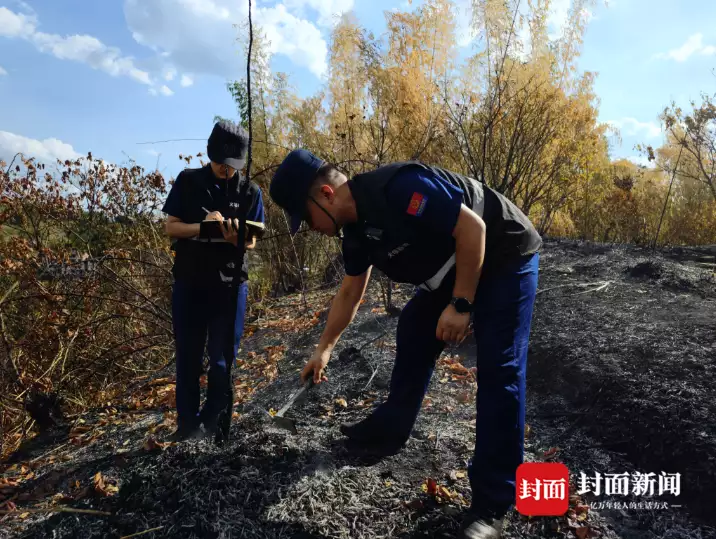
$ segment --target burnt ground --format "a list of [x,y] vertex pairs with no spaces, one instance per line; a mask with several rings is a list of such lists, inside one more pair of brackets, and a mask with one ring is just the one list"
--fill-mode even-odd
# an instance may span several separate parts
[[[443,353],[413,435],[401,453],[378,460],[345,447],[337,427],[341,421],[362,418],[386,393],[392,363],[396,318],[382,313],[377,286],[372,285],[369,297],[344,335],[328,368],[329,381],[313,388],[290,414],[299,423],[296,435],[272,427],[265,409],[279,409],[298,383],[298,372],[318,339],[322,325],[315,320],[307,325],[295,313],[304,304],[299,297],[285,297],[254,323],[241,351],[242,364],[237,373],[237,407],[230,442],[220,448],[205,439],[164,447],[160,441],[172,428],[170,372],[128,389],[128,398],[74,419],[70,435],[60,432],[52,439],[32,441],[0,477],[0,510],[17,509],[0,517],[0,537],[140,537],[303,538],[454,537],[461,515],[471,496],[465,472],[474,442],[474,348],[468,343]],[[526,461],[561,461],[570,468],[573,496],[580,473],[681,473],[680,496],[590,495],[571,499],[567,516],[527,518],[511,512],[504,537],[715,538],[716,517],[710,507],[716,495],[716,283],[714,250],[675,249],[652,253],[641,248],[563,241],[545,241],[529,356]],[[589,502],[639,503],[649,499],[681,506],[664,509],[599,509]],[[308,305],[325,319],[326,292],[307,296]],[[398,290],[396,303],[402,306],[411,290]]]

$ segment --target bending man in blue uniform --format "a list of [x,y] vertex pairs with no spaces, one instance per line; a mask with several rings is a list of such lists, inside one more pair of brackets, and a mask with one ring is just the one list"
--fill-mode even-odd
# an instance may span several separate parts
[[[244,168],[248,146],[248,136],[241,127],[225,122],[215,124],[208,141],[207,152],[210,163],[200,168],[184,170],[178,175],[162,210],[167,215],[166,232],[174,241],[175,258],[173,268],[172,316],[176,346],[176,392],[178,427],[171,439],[181,440],[200,436],[202,422],[208,435],[215,436],[219,416],[232,393],[227,385],[243,332],[247,293],[248,269],[246,250],[242,261],[238,261],[238,216],[242,204],[247,206],[246,220],[264,223],[264,212],[261,191],[253,181],[249,183],[245,200],[240,200],[241,186],[247,180],[240,171]],[[201,221],[216,220],[233,226],[222,226],[223,238],[201,237]],[[205,344],[209,358],[208,384],[206,401],[200,412],[200,378],[204,356]],[[244,245],[246,249],[254,249],[256,241],[255,237]]]
[[515,500],[515,474],[523,459],[526,356],[537,283],[540,237],[527,217],[508,199],[474,179],[437,167],[412,162],[391,164],[349,179],[330,164],[304,150],[294,150],[281,163],[270,185],[270,197],[291,216],[291,232],[295,234],[304,219],[313,230],[329,235],[343,234],[342,247],[346,276],[333,302],[325,329],[314,354],[302,371],[302,379],[312,376],[317,383],[340,336],[355,315],[367,285],[371,266],[376,266],[394,281],[414,284],[420,288],[402,311],[397,330],[397,350],[388,399],[363,421],[341,425],[341,431],[354,442],[381,451],[396,451],[404,445],[411,433],[438,358],[447,342],[459,342],[467,334],[472,314],[477,348],[477,397],[476,444],[469,470],[473,504],[462,525],[459,537],[482,539],[501,537],[502,518]]

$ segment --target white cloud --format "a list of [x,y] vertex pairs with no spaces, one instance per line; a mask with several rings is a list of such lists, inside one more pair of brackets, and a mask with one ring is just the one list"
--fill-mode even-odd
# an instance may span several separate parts
[[173,90],[171,90],[168,86],[164,85],[160,87],[153,87],[149,89],[149,91],[150,95],[155,96],[159,95],[160,94],[166,96],[170,96],[174,94]]
[[328,46],[319,29],[309,21],[295,17],[286,10],[285,6],[279,4],[274,7],[263,10],[261,14],[262,26],[267,38],[270,42],[272,52],[285,55],[295,63],[306,67],[319,78],[327,72],[327,62]]
[[[528,17],[531,11],[528,2],[519,2],[519,14],[515,23],[514,35],[511,41],[510,53],[525,61],[531,56],[531,35],[528,21]],[[573,0],[551,0],[546,22],[548,40],[555,41],[561,38],[565,29],[569,22],[571,9]],[[456,21],[457,43],[462,47],[469,45],[475,37],[471,28],[472,16],[472,0],[455,0],[456,12]],[[586,8],[581,8],[580,17],[586,25],[595,18],[594,12]]]
[[475,36],[472,27],[472,5],[471,0],[455,0],[454,6],[456,41],[459,47],[464,47],[469,45],[473,40]]
[[571,0],[555,0],[550,3],[550,9],[547,17],[548,35],[549,39],[551,40],[559,38],[569,19],[569,11],[571,4]]
[[37,29],[39,23],[35,14],[16,13],[4,7],[0,7],[0,36],[13,39],[22,39],[31,43],[40,51],[53,56],[61,60],[67,60],[82,63],[115,77],[123,76],[145,85],[153,86],[153,81],[150,73],[137,67],[133,58],[129,56],[124,56],[118,48],[106,45],[95,37],[88,35],[76,35],[64,36],[42,32]]
[[659,53],[653,56],[654,58],[661,59],[672,59],[678,62],[683,62],[685,61],[695,54],[703,55],[707,56],[716,54],[716,46],[703,44],[703,35],[699,32],[688,37],[686,41],[681,47],[671,50],[667,53]]
[[9,163],[17,153],[22,153],[28,158],[35,157],[37,160],[46,164],[52,164],[57,159],[74,159],[80,156],[71,145],[55,138],[47,138],[43,140],[39,140],[30,138],[5,131],[0,131],[0,159]]
[[[233,0],[124,0],[125,19],[134,38],[137,42],[154,50],[167,63],[187,73],[216,75],[227,78],[234,78],[243,71],[244,60],[241,47],[237,42],[237,29],[233,26],[247,21],[248,4]],[[284,55],[297,65],[306,67],[317,76],[322,77],[327,69],[328,46],[319,27],[300,15],[309,8],[318,13],[318,23],[328,25],[335,15],[352,6],[354,0],[288,0],[287,4],[276,4],[270,7],[254,8],[254,22],[261,27],[270,42],[270,52]]]
[[[569,21],[572,4],[572,0],[553,0],[550,5],[551,8],[547,17],[548,39],[555,40],[560,38]],[[582,8],[580,14],[580,18],[584,20],[585,24],[589,23],[594,17],[594,13],[590,10],[586,8]]]
[[149,73],[136,67],[131,57],[122,56],[120,50],[114,47],[108,47],[96,38],[88,35],[76,35],[64,37],[54,34],[48,34],[41,32],[36,32],[30,39],[40,51],[51,54],[59,59],[70,60],[86,64],[95,69],[103,71],[112,76],[126,76],[142,84],[151,85],[152,81]]
[[6,76],[8,74],[6,70],[0,66],[0,76]]
[[642,135],[648,138],[656,138],[662,135],[662,130],[660,125],[653,122],[643,122],[631,117],[626,117],[619,120],[612,120],[605,122],[609,125],[618,129],[628,136],[638,136]]
[[305,13],[309,8],[317,13],[317,23],[322,26],[330,27],[337,23],[343,13],[351,10],[354,4],[354,0],[284,0],[283,5],[297,16],[305,17]]
[[4,7],[0,7],[0,36],[11,38],[27,38],[33,34],[37,24],[35,15],[28,15],[20,13],[15,13]]
[[[91,35],[73,35],[65,36],[39,31],[38,18],[31,8],[24,6],[25,12],[14,12],[4,7],[0,8],[0,36],[28,41],[41,51],[60,59],[80,62],[114,76],[124,76],[148,86],[153,95],[170,95],[174,93],[161,85],[176,79],[179,73],[185,72],[180,81],[182,87],[191,86],[198,74],[217,75],[224,78],[234,78],[243,71],[244,58],[237,37],[247,19],[248,4],[232,0],[124,0],[125,19],[135,41],[151,49],[154,55],[138,64],[133,57],[124,55],[118,48],[109,46]],[[328,44],[324,35],[345,11],[352,9],[355,0],[282,0],[285,2],[254,8],[254,21],[266,35],[271,53],[283,55],[296,65],[305,67],[318,77],[323,77],[327,70]]]

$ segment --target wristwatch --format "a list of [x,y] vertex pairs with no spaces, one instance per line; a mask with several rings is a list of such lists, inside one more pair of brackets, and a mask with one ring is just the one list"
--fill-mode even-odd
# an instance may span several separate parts
[[451,303],[455,308],[458,313],[467,313],[471,312],[473,307],[472,303],[465,298],[458,297],[454,297],[451,299]]

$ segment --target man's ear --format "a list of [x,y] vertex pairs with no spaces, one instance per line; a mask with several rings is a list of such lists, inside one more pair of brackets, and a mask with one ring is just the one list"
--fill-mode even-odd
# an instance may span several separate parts
[[335,193],[332,187],[328,185],[322,185],[320,189],[320,193],[322,197],[329,201],[332,201],[335,195]]

